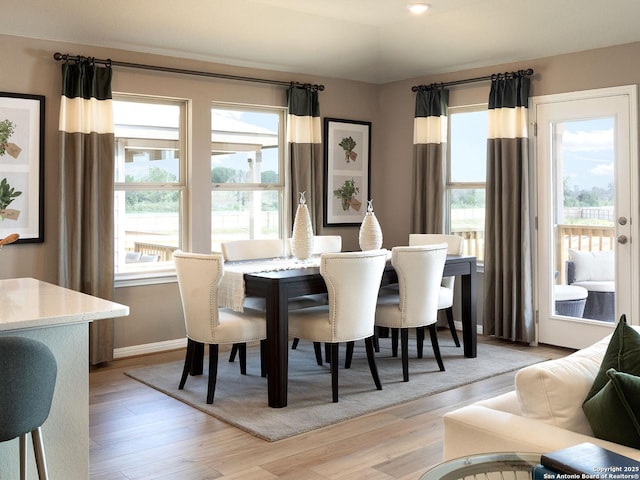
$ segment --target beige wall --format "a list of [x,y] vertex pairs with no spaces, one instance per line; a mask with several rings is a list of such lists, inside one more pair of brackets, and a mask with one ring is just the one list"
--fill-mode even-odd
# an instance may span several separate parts
[[[86,46],[51,42],[0,35],[0,91],[46,95],[45,144],[45,240],[43,244],[10,245],[0,252],[0,278],[30,276],[55,283],[57,279],[59,173],[57,123],[60,88],[60,64],[52,59],[54,51],[127,61],[288,81],[292,80],[324,84],[326,88],[320,95],[322,116],[372,122],[372,196],[376,213],[384,232],[384,247],[406,243],[410,225],[412,147],[414,99],[411,85],[476,77],[498,72],[530,67],[534,69],[532,95],[538,95],[636,83],[640,82],[640,67],[636,61],[640,54],[640,43],[423,78],[381,85],[248,69]],[[115,67],[112,90],[121,92],[160,95],[191,99],[193,135],[191,175],[209,174],[209,144],[197,138],[207,138],[210,126],[209,101],[219,101],[269,105],[285,105],[285,93],[282,87],[128,69]],[[116,320],[116,347],[120,348],[175,339],[184,336],[177,285],[171,284],[118,288],[115,300],[131,306],[131,316]],[[452,87],[450,105],[485,103],[488,95],[488,83]],[[208,218],[203,212],[209,207],[209,190],[193,191],[191,216],[195,218]],[[342,234],[344,249],[357,249],[358,228],[327,228],[324,233]],[[195,228],[191,249],[203,251],[208,248],[210,226],[200,223]]]

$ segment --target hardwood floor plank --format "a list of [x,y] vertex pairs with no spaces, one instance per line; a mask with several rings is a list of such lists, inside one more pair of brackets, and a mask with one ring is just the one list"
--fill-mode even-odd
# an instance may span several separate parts
[[[266,442],[127,377],[123,372],[132,368],[183,359],[184,351],[177,350],[139,357],[117,360],[99,368],[92,368],[90,374],[90,480],[97,480],[208,480],[274,480],[415,480],[426,470],[442,460],[442,416],[447,412],[471,403],[512,389],[515,371],[392,407],[331,426],[277,442]],[[479,341],[555,358],[569,354],[571,350],[544,346],[532,347],[479,337]]]

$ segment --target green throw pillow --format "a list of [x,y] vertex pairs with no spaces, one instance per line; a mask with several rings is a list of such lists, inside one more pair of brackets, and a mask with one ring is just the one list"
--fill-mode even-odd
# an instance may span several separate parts
[[622,315],[611,338],[605,354],[599,371],[585,399],[587,401],[603,388],[609,380],[607,375],[607,371],[612,368],[619,372],[640,376],[640,333],[626,323],[626,315]]
[[610,380],[601,390],[583,404],[583,409],[589,421],[595,436],[598,438],[635,448],[640,448],[640,424],[637,414],[640,415],[640,377],[622,372],[618,372],[610,368],[606,373]]

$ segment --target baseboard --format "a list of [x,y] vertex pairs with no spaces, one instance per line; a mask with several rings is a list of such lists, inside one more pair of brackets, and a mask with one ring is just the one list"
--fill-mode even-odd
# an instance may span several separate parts
[[117,359],[154,353],[185,348],[187,344],[187,340],[186,337],[177,339],[152,343],[119,348],[114,349],[114,359]]

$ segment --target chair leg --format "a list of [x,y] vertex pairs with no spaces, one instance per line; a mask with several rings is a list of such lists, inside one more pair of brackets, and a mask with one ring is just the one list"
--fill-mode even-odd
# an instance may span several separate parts
[[186,349],[185,361],[181,378],[178,389],[183,389],[190,370],[193,360],[195,352],[196,344],[192,339],[188,339],[187,350]]
[[382,390],[382,386],[380,380],[376,363],[375,362],[375,358],[373,344],[373,338],[368,336],[365,341],[366,352],[370,370],[377,390]]
[[329,345],[325,343],[325,360],[328,364],[330,361],[330,349]]
[[332,344],[327,344],[329,352],[329,357],[331,373],[332,381],[332,390],[333,402],[336,403],[338,402],[338,349],[339,343],[330,343]]
[[436,323],[429,325],[430,337],[431,335],[431,341],[435,357],[439,367],[440,371],[444,371],[445,370],[443,362],[441,357],[438,340],[437,336],[437,332]]
[[321,348],[321,343],[319,342],[313,342],[315,357],[316,355],[316,360],[318,365],[321,366],[323,365],[322,353]]
[[374,329],[373,343],[374,349],[375,352],[379,353],[380,349],[379,345],[380,329],[381,327],[376,326]]
[[297,337],[293,339],[292,346],[292,350],[295,350],[297,348],[299,341],[299,337],[298,339]]
[[260,341],[260,348],[261,370],[261,377],[264,377],[263,378],[267,376],[267,346],[266,339],[264,339]]
[[246,343],[245,343],[238,344],[239,359],[240,367],[240,371],[242,375],[246,375]]
[[45,452],[43,443],[41,427],[39,427],[31,432],[32,440],[34,451],[36,464],[38,475],[39,480],[48,480],[49,477],[47,469]]
[[408,354],[408,328],[400,328],[401,342],[401,354],[403,377],[403,381],[408,383],[409,379]]
[[229,358],[229,362],[234,362],[238,351],[238,345],[240,344],[233,344],[230,353]]
[[26,480],[27,476],[27,441],[26,434],[24,434],[19,436],[19,448],[20,470],[20,480]]
[[206,403],[212,405],[214,397],[217,378],[218,354],[219,348],[217,344],[209,344],[209,374],[207,394],[207,398]]
[[391,329],[392,337],[392,356],[397,358],[398,354],[398,332],[399,332],[398,328],[393,328]]
[[389,336],[389,327],[385,327],[379,326],[377,327],[376,327],[379,338],[388,338]]
[[446,309],[446,314],[449,328],[456,347],[460,347],[460,344],[456,330],[454,322],[453,313],[453,309],[454,308],[450,307]]
[[417,358],[419,359],[423,358],[423,354],[424,332],[424,327],[417,327],[416,330],[416,340],[417,354]]
[[347,369],[351,367],[355,341],[351,341],[347,342],[346,351],[345,365],[345,369]]

